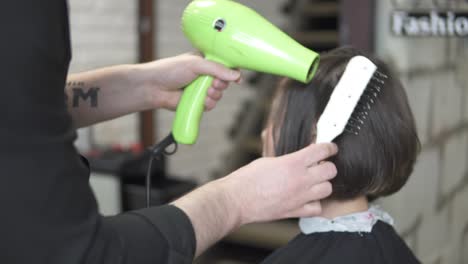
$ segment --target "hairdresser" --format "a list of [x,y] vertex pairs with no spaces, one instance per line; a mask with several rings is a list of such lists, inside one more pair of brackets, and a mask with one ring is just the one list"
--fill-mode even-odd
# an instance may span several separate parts
[[98,212],[95,199],[89,185],[89,169],[86,162],[76,151],[73,144],[76,137],[75,129],[134,112],[158,108],[174,110],[181,94],[180,89],[202,73],[217,77],[205,105],[208,110],[213,108],[230,82],[240,80],[240,73],[190,54],[140,65],[123,65],[67,76],[69,62],[71,58],[66,1],[4,0],[0,6],[0,31],[3,37],[0,43],[0,72],[2,125],[0,129],[0,248],[0,263],[45,263],[49,264],[98,263],[129,263],[133,264],[154,263],[191,263],[192,259],[234,229],[244,224],[290,217],[309,216],[320,213],[319,200],[331,194],[330,180],[336,173],[334,165],[320,162],[337,152],[335,145],[314,145],[283,157],[259,159],[223,178],[205,185],[169,205],[125,213],[114,217],[102,217]]

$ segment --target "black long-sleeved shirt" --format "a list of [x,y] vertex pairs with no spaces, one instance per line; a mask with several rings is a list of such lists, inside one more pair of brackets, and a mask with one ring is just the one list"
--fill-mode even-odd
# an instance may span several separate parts
[[70,116],[67,112],[64,97],[64,88],[71,54],[70,50],[67,5],[66,0],[2,0],[0,4],[0,111],[1,115],[0,144],[0,264],[45,263],[49,264],[102,263],[116,264],[123,263],[141,264],[152,263],[191,263],[195,249],[195,238],[193,228],[188,218],[181,210],[171,206],[141,210],[107,218],[103,217],[98,213],[95,199],[89,185],[89,170],[75,149],[73,143],[76,137]]

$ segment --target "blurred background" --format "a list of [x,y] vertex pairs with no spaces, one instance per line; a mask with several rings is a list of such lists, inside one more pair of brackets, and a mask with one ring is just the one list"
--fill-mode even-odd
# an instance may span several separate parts
[[[423,147],[414,172],[406,186],[397,195],[377,201],[396,218],[396,228],[423,263],[435,264],[450,263],[461,264],[468,263],[468,166],[468,0],[335,0],[270,0],[266,1],[242,0],[241,2],[251,7],[306,46],[317,51],[324,51],[342,45],[349,45],[376,53],[398,72],[405,85],[416,120]],[[225,175],[260,156],[261,148],[259,137],[271,96],[278,78],[268,75],[246,72],[243,85],[232,85],[216,109],[204,115],[198,142],[193,147],[181,146],[176,155],[158,161],[153,171],[153,204],[164,204],[189,191],[198,185]],[[73,54],[71,72],[79,72],[109,65],[134,63],[172,56],[193,50],[180,29],[180,17],[189,0],[69,0]],[[125,117],[79,131],[77,146],[91,161],[93,172],[91,180],[102,213],[109,215],[144,206],[144,176],[148,158],[141,155],[141,150],[166,136],[170,131],[173,114],[167,111],[154,111]],[[257,263],[298,233],[296,220],[243,226],[199,258],[195,263]]]

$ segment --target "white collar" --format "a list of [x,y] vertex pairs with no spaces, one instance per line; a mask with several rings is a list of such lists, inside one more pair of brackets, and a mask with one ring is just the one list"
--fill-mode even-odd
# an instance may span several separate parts
[[303,234],[307,234],[333,231],[338,232],[371,232],[372,228],[378,220],[382,221],[393,226],[394,220],[390,215],[376,206],[371,206],[367,211],[350,214],[331,219],[320,217],[301,218],[299,221],[299,226]]

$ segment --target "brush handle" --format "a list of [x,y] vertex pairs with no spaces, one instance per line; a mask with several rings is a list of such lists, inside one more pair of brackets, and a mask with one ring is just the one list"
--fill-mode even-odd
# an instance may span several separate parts
[[190,145],[194,144],[198,136],[200,122],[204,109],[204,104],[208,89],[212,85],[213,77],[209,76],[200,76],[185,88],[177,108],[172,130],[172,133],[176,142],[182,144],[186,144]]

